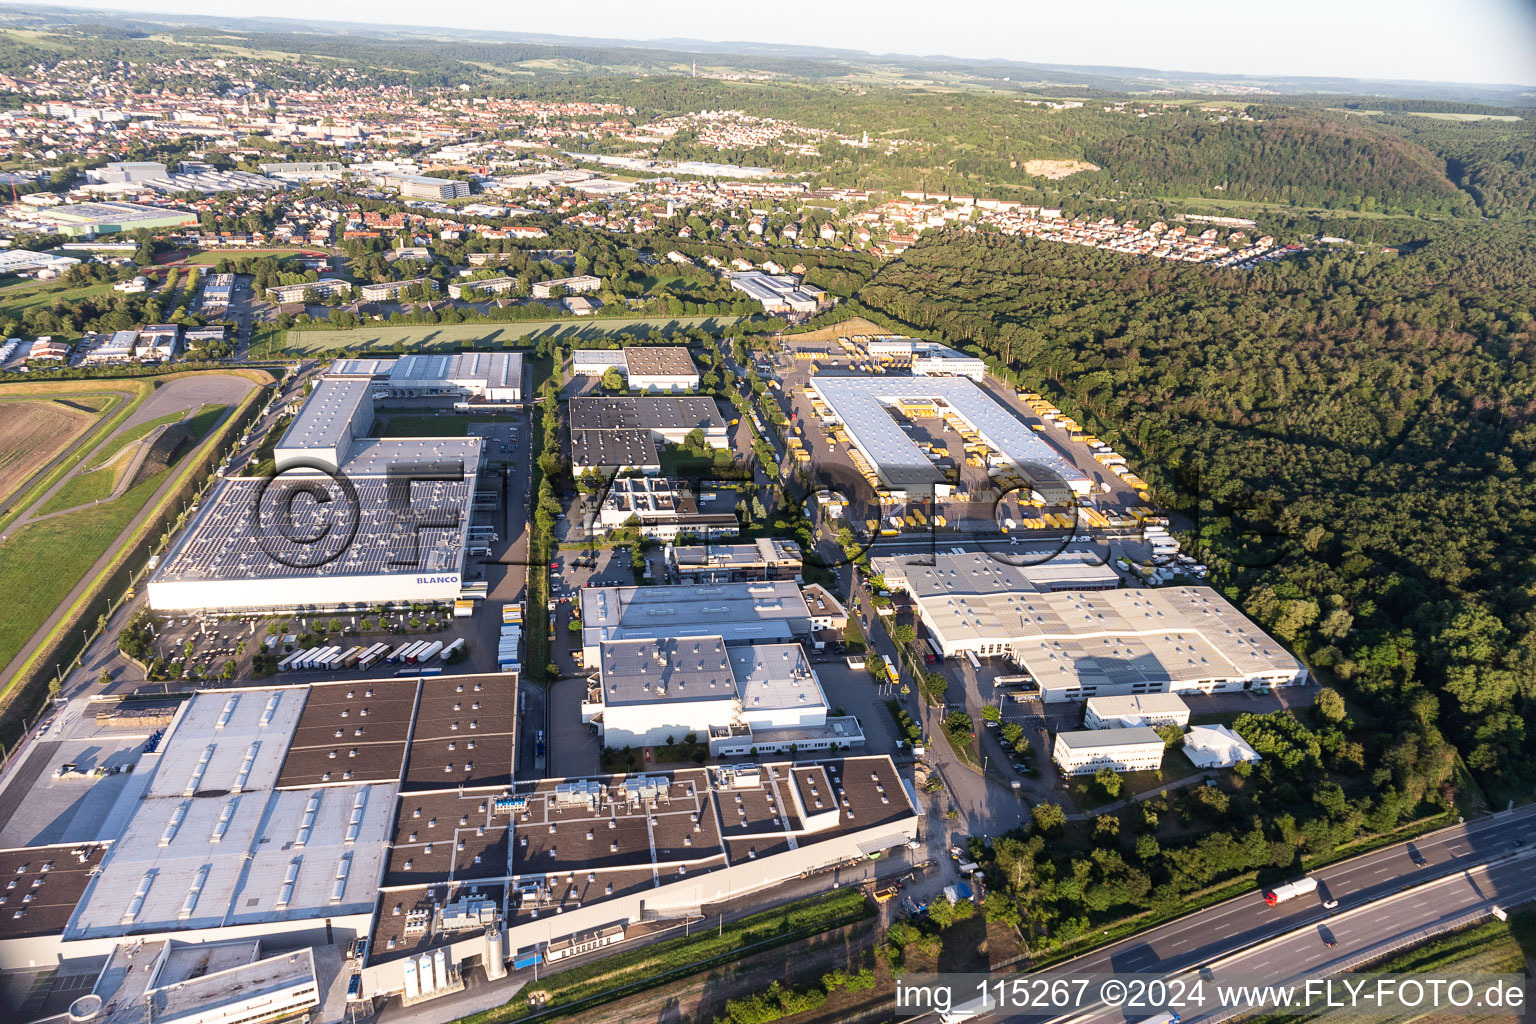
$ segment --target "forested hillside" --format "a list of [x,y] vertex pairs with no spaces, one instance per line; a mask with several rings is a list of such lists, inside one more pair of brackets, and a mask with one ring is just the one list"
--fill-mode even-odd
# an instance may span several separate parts
[[1129,131],[1107,135],[1083,145],[1087,158],[1105,169],[1099,177],[1115,179],[1123,188],[1172,196],[1225,196],[1232,199],[1332,208],[1452,215],[1471,214],[1474,203],[1447,178],[1444,165],[1433,152],[1357,118],[1350,121],[1256,109],[1258,120],[1213,122],[1208,117],[1186,114],[1131,123]]
[[1486,227],[1443,229],[1415,255],[1395,257],[1357,251],[1329,252],[1248,272],[1187,268],[983,234],[930,236],[864,286],[856,301],[894,324],[996,355],[1133,458],[1160,493],[1194,522],[1219,586],[1339,686],[1376,728],[1361,735],[1383,784],[1425,771],[1442,730],[1492,795],[1512,794],[1536,777],[1532,698],[1536,696],[1536,502],[1536,379],[1536,240],[1527,232]]

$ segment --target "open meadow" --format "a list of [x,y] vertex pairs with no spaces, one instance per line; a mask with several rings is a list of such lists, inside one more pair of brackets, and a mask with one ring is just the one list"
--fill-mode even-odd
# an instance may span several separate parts
[[253,357],[268,357],[283,352],[299,355],[318,355],[338,351],[384,353],[398,351],[452,351],[469,348],[492,348],[531,345],[544,336],[565,343],[597,340],[619,332],[636,330],[665,337],[697,326],[713,332],[746,319],[738,316],[694,316],[690,317],[549,319],[511,323],[441,325],[403,325],[379,324],[344,330],[291,330],[274,347],[264,344],[258,352],[253,344]]

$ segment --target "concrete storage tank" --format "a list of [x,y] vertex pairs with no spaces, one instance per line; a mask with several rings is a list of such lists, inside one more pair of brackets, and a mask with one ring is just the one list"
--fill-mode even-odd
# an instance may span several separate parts
[[[103,1009],[103,1001],[102,997],[93,993],[82,996],[72,1002],[68,1009],[67,1016],[70,1024],[85,1024],[100,1017]],[[506,974],[503,968],[502,975]]]
[[412,1002],[420,997],[420,990],[417,975],[415,961],[408,958],[405,962],[403,972],[404,989],[403,998],[406,1003]]

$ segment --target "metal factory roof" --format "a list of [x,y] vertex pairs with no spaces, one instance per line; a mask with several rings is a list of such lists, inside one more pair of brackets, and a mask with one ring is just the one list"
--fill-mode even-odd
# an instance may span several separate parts
[[361,407],[367,405],[371,416],[371,382],[352,378],[318,382],[279,442],[279,449],[335,449],[337,445],[351,440],[352,425]]
[[659,587],[594,587],[582,589],[581,598],[584,646],[593,646],[603,641],[719,635],[728,643],[791,639],[795,633],[808,630],[810,614],[798,587],[791,581]]
[[738,646],[729,649],[730,666],[735,679],[744,714],[790,709],[826,708],[827,701],[801,645],[795,643]]
[[1041,482],[1059,480],[1076,491],[1085,491],[1089,481],[1082,471],[971,380],[961,377],[903,376],[887,375],[871,377],[814,375],[809,382],[882,477],[890,485],[933,483],[940,478],[928,460],[903,432],[886,407],[904,400],[940,401],[977,431],[984,442]]
[[394,387],[417,386],[478,386],[492,388],[521,387],[523,372],[523,355],[517,352],[467,352],[451,354],[421,354],[400,356],[389,372],[389,384]]
[[691,701],[726,701],[735,699],[737,691],[723,639],[717,635],[679,638],[667,637],[651,640],[628,640],[603,643],[600,647],[599,678],[604,704],[612,706]]
[[324,376],[331,379],[360,377],[371,379],[389,374],[397,362],[395,358],[352,358],[348,359],[337,359],[325,371]]
[[143,757],[140,769],[154,773],[121,838],[114,842],[65,931],[68,938],[84,938],[205,928],[367,912],[382,868],[395,785],[337,785],[314,789],[272,790],[309,689],[302,687],[200,692],[184,705],[155,755]]
[[[472,471],[461,480],[426,480],[411,484],[408,504],[398,500],[398,483],[382,476],[349,475],[357,504],[344,485],[329,477],[286,473],[272,482],[258,478],[226,478],[218,484],[208,503],[154,573],[153,581],[182,581],[274,579],[460,571],[474,482]],[[307,544],[290,541],[280,530],[253,525],[251,511],[260,500],[265,524],[287,507],[292,534],[301,538],[324,537],[324,543]],[[302,487],[318,485],[329,500],[324,504],[303,496]]]
[[573,397],[569,403],[569,417],[572,431],[592,429],[599,430],[639,429],[657,432],[684,432],[697,428],[707,431],[723,430],[725,425],[714,399],[707,396],[639,396],[635,397]]

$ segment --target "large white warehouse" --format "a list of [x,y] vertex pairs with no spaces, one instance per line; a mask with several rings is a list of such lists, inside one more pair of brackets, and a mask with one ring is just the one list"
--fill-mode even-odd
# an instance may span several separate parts
[[1013,565],[981,552],[889,560],[904,566],[901,573],[886,572],[886,584],[911,593],[922,621],[945,656],[1007,656],[1033,677],[1047,703],[1103,696],[1175,692],[1209,693],[1305,683],[1309,673],[1299,661],[1214,590],[1204,587],[1109,590],[1049,590],[1031,577],[1041,574],[1053,582],[1052,561],[1038,567]]
[[853,717],[829,718],[826,697],[800,643],[727,646],[720,635],[611,642],[600,644],[599,677],[593,681],[582,707],[582,721],[597,724],[606,746],[640,748],[708,738],[713,756],[732,756],[754,750],[761,753],[790,749],[812,750],[861,745],[864,737]]
[[151,608],[170,611],[357,610],[381,604],[448,601],[459,597],[475,483],[484,454],[481,438],[374,439],[362,436],[372,424],[371,382],[356,378],[320,381],[275,449],[276,477],[227,477],[218,483],[202,509],[163,558],[147,586]]
[[[887,486],[895,488],[941,487],[943,478],[892,417],[887,407],[904,403],[930,402],[954,413],[976,431],[981,440],[1032,481],[1035,487],[1053,500],[1066,500],[1070,494],[1087,495],[1092,481],[1068,459],[967,377],[950,375],[873,377],[813,375],[808,382]],[[936,364],[923,372],[948,374]],[[955,372],[965,372],[962,360],[955,362]]]

